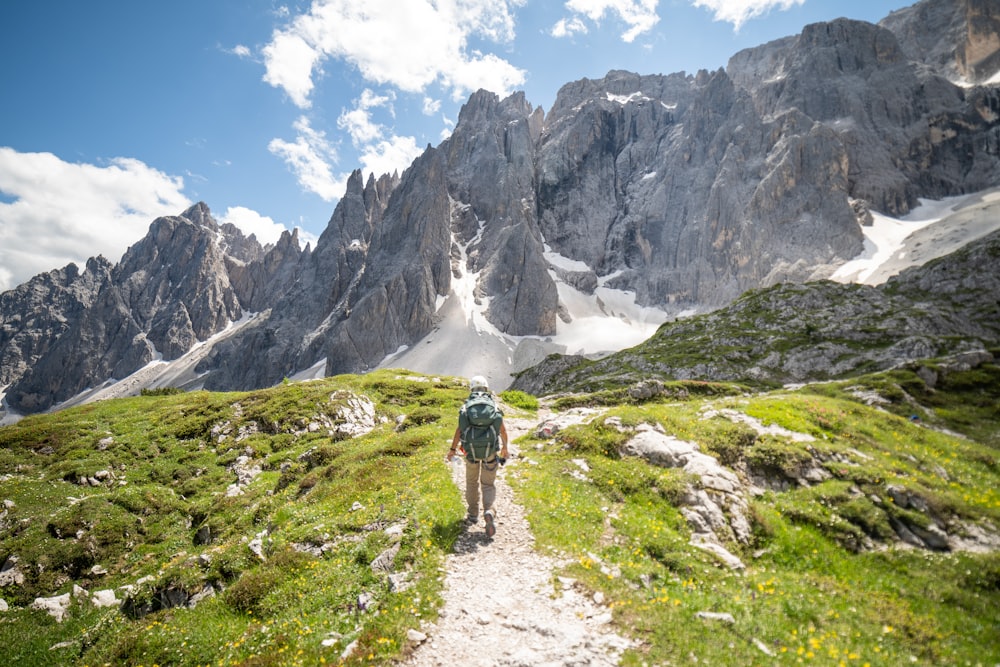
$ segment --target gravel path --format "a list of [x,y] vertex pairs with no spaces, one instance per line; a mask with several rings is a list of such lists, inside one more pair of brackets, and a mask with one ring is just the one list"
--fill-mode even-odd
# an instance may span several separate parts
[[[404,664],[416,667],[443,666],[494,666],[617,665],[619,656],[632,643],[616,634],[611,624],[611,611],[582,594],[570,579],[553,577],[558,561],[536,551],[524,509],[516,503],[505,476],[525,462],[517,456],[517,446],[510,444],[511,461],[499,471],[495,506],[497,532],[492,541],[485,536],[483,522],[466,529],[456,542],[454,553],[447,557],[443,607],[438,622],[421,629],[427,636]],[[511,441],[534,426],[535,422],[507,418],[506,423]],[[464,462],[457,459],[452,465],[452,476],[459,489],[464,491]]]

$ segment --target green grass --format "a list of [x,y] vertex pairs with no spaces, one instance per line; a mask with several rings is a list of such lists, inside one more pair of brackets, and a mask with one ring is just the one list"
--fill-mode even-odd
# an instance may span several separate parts
[[[0,427],[0,498],[14,502],[0,528],[0,561],[16,554],[27,582],[0,590],[11,609],[0,616],[4,660],[17,665],[338,665],[347,645],[357,642],[347,664],[389,664],[405,655],[406,630],[435,617],[441,603],[443,564],[460,531],[463,503],[441,458],[466,392],[461,381],[383,370],[242,393],[168,393],[93,404]],[[1000,661],[1000,556],[900,548],[894,525],[926,526],[933,516],[957,526],[1000,526],[998,370],[989,364],[968,372],[939,371],[933,388],[912,368],[840,382],[752,395],[736,385],[667,381],[660,397],[638,401],[615,387],[561,398],[558,407],[605,406],[606,417],[561,431],[552,441],[526,436],[518,444],[535,465],[522,462],[507,471],[540,545],[566,559],[565,573],[604,597],[620,630],[641,643],[624,657],[625,665],[665,664],[992,665]],[[699,447],[745,478],[768,482],[749,502],[752,541],[727,545],[747,566],[737,573],[689,543],[691,530],[681,510],[686,490],[699,481],[680,470],[658,468],[618,453],[633,428],[650,423]],[[75,584],[90,591],[134,585],[125,613],[76,600],[62,624],[28,606],[34,598],[69,592]],[[410,587],[397,592],[369,564],[395,541],[382,528],[400,526],[397,571],[407,572]],[[372,400],[377,424],[373,432],[353,437],[341,431],[343,409],[361,396]],[[249,457],[262,472],[236,495],[228,493],[240,457]],[[192,608],[159,604],[168,591],[196,594],[211,585],[215,593]],[[537,398],[506,392],[501,398],[518,415],[538,410]],[[781,430],[764,435],[723,415],[730,410]],[[733,625],[702,619],[702,611],[731,613]],[[882,396],[884,409],[864,405],[860,394]],[[921,507],[899,505],[892,496],[916,498]],[[259,537],[264,560],[248,548]],[[79,483],[101,473],[99,486]],[[795,441],[788,432],[811,436],[812,441]],[[796,480],[822,472],[807,486]]]
[[[442,561],[459,533],[463,505],[440,455],[465,392],[461,384],[388,371],[361,377],[347,376],[253,392],[166,394],[98,403],[49,415],[32,417],[0,430],[0,463],[13,473],[0,482],[0,496],[15,502],[0,538],[0,560],[17,554],[28,581],[0,591],[13,608],[0,617],[0,640],[12,665],[80,664],[151,665],[243,664],[250,665],[336,664],[348,643],[358,642],[348,664],[383,662],[400,653],[407,629],[435,617],[440,598]],[[122,613],[75,602],[67,621],[59,624],[45,614],[25,608],[34,598],[66,592],[76,583],[91,591],[133,585],[145,576]],[[353,393],[373,399],[379,424],[369,435],[351,438],[330,431],[343,421],[339,412]],[[369,563],[393,542],[380,527],[395,524],[403,528],[395,569],[408,574],[410,588],[391,593],[385,573],[373,573]],[[238,496],[225,494],[235,475],[227,469],[241,456],[250,456],[263,470]],[[209,585],[217,592],[194,607],[159,608],[156,599],[171,588],[193,595]],[[76,482],[106,469],[113,477],[96,488]],[[247,542],[262,534],[265,562],[251,553]],[[320,557],[296,550],[294,545],[328,545]],[[209,544],[196,544],[197,529],[208,526],[212,538]],[[108,573],[92,574],[95,564]]]
[[500,393],[500,397],[503,402],[508,405],[518,409],[530,412],[536,412],[539,407],[539,402],[537,398],[525,392],[517,390],[508,390]]
[[[865,405],[852,398],[847,383],[797,391],[615,408],[589,425],[567,429],[550,442],[526,438],[521,444],[536,465],[522,466],[514,482],[539,543],[572,561],[565,573],[604,594],[618,624],[643,645],[625,656],[624,664],[748,664],[892,665],[907,664],[994,665],[1000,659],[1000,554],[940,553],[901,547],[891,521],[928,522],[923,512],[894,505],[886,490],[892,484],[922,498],[935,516],[1000,527],[1000,476],[991,447]],[[734,469],[787,481],[786,491],[764,491],[750,502],[754,534],[751,544],[728,544],[747,566],[741,573],[728,570],[708,554],[689,547],[690,529],[678,509],[687,480],[681,471],[660,469],[617,454],[618,444],[628,437],[603,424],[608,415],[627,425],[658,423],[670,434],[693,441]],[[705,408],[735,410],[767,424],[814,437],[812,442],[797,442],[787,436],[761,435],[721,417],[705,418]],[[828,472],[826,481],[805,486],[790,482],[812,465]],[[733,625],[697,618],[699,611],[731,613]],[[996,432],[998,419],[976,421],[973,432]],[[586,481],[572,474],[580,457],[589,465]],[[937,394],[937,401],[958,405],[963,398]],[[887,382],[884,376],[865,379],[867,383]]]

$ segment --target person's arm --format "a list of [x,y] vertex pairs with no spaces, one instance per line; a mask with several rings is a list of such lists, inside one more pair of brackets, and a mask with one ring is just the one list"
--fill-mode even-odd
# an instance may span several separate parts
[[506,430],[505,425],[502,421],[499,432],[501,443],[501,447],[500,456],[505,459],[509,458],[508,447],[508,436]]
[[457,452],[457,449],[461,434],[460,432],[460,428],[456,426],[456,428],[450,448],[446,457],[447,461],[450,463]]

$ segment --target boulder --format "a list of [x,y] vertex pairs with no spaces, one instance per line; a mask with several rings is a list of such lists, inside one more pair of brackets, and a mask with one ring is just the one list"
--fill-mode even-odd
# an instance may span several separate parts
[[747,545],[751,536],[747,493],[738,476],[723,466],[713,457],[701,452],[697,444],[681,440],[666,434],[648,425],[641,425],[620,450],[622,455],[641,457],[654,465],[680,469],[700,479],[699,488],[689,487],[683,497],[682,512],[697,537],[697,545],[722,555],[727,564],[734,567],[743,567],[736,557],[721,554],[722,544],[730,540]]
[[71,593],[66,593],[59,595],[46,598],[40,597],[35,599],[30,606],[30,608],[43,611],[52,616],[56,621],[61,623],[64,619],[71,603]]

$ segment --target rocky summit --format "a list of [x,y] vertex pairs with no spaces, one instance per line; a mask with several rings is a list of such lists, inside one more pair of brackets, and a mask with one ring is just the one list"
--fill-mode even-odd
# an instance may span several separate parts
[[[1000,183],[1000,88],[989,82],[1000,66],[1000,8],[995,0],[925,0],[874,25],[845,19],[808,26],[798,34],[735,54],[725,69],[656,76],[612,70],[604,79],[575,81],[562,87],[548,114],[517,93],[504,99],[484,90],[471,95],[450,138],[426,150],[403,174],[352,177],[316,247],[302,249],[291,232],[267,249],[229,225],[217,225],[204,204],[153,222],[148,233],[114,265],[102,258],[43,274],[0,297],[0,381],[8,408],[23,415],[94,395],[131,377],[126,391],[166,384],[188,388],[245,389],[272,385],[287,377],[367,371],[427,338],[440,325],[443,306],[461,290],[466,319],[483,318],[468,335],[494,334],[515,346],[524,336],[546,339],[573,317],[567,296],[594,297],[598,287],[628,292],[638,307],[654,307],[666,315],[723,307],[750,289],[823,278],[864,250],[862,227],[873,211],[900,217],[919,201],[983,191]],[[155,362],[175,362],[171,374],[156,373]],[[447,364],[439,372],[465,372]]]

